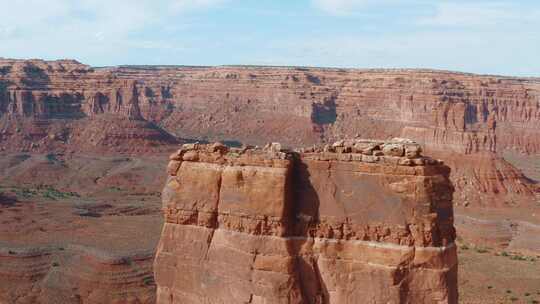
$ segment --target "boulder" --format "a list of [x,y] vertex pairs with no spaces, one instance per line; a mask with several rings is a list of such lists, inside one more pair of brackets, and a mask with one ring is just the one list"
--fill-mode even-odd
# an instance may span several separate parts
[[384,154],[384,155],[389,156],[401,157],[404,155],[405,151],[404,146],[401,144],[385,144],[382,146],[382,150]]
[[408,144],[406,145],[405,146],[405,156],[410,159],[417,158],[421,156],[422,150],[421,146],[417,144]]

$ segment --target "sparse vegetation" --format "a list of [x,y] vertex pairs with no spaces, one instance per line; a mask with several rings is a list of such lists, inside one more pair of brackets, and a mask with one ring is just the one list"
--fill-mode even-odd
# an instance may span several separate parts
[[526,261],[528,260],[527,257],[519,255],[513,255],[509,258],[512,260],[522,261]]
[[58,158],[59,155],[57,154],[50,153],[45,156],[49,164],[54,165],[60,165],[66,167],[67,167],[63,159]]
[[153,277],[147,277],[143,278],[143,284],[148,285],[152,285],[154,284],[154,280]]
[[533,256],[526,256],[518,254],[514,254],[506,252],[507,251],[503,251],[499,254],[494,254],[498,256],[508,257],[512,260],[519,261],[525,261],[536,262],[537,260],[537,258]]
[[15,194],[16,196],[25,198],[29,198],[38,194],[38,192],[34,190],[27,188],[13,188],[12,190]]
[[37,187],[43,197],[46,198],[52,199],[52,200],[69,198],[76,197],[80,197],[77,193],[73,192],[64,192],[60,191],[53,187],[48,185],[41,185]]
[[229,152],[227,156],[236,158],[240,157],[240,154],[235,152]]
[[53,163],[58,161],[58,159],[57,159],[55,154],[50,153],[46,155],[46,159],[50,162],[48,163]]
[[34,189],[23,187],[21,188],[13,187],[10,189],[17,197],[28,198],[39,196],[49,199],[53,200],[71,198],[76,197],[80,197],[79,193],[73,192],[67,192],[61,191],[49,185],[39,185]]
[[476,252],[479,253],[484,254],[482,253],[486,253],[489,251],[485,248],[476,248]]

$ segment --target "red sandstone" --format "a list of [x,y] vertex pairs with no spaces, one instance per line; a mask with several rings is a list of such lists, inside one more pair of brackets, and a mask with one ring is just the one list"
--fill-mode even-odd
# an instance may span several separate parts
[[[109,68],[93,68],[74,61],[9,60],[4,58],[0,63],[0,149],[12,151],[107,151],[139,153],[169,150],[180,139],[199,139],[229,141],[233,143],[258,144],[268,141],[279,141],[289,146],[303,146],[357,135],[368,138],[408,137],[422,143],[430,154],[447,160],[459,175],[451,178],[456,182],[461,178],[468,179],[472,188],[487,189],[466,200],[473,204],[503,205],[507,201],[523,202],[532,199],[531,185],[521,175],[494,154],[508,150],[529,153],[540,153],[540,80],[423,70],[367,70],[249,67],[158,67],[140,66]],[[482,180],[496,166],[500,172],[491,176],[497,180]],[[457,187],[458,196],[468,195],[463,187]],[[497,191],[485,186],[489,183],[497,184]],[[475,155],[464,159],[466,166],[461,161],[464,155]]]
[[356,153],[346,144],[324,148],[329,152],[317,152],[316,148],[297,153],[282,151],[279,145],[268,146],[266,150],[229,150],[219,145],[187,145],[172,156],[168,171],[169,178],[163,191],[165,222],[155,262],[158,303],[360,303],[457,303],[457,263],[452,206],[452,188],[448,179],[449,169],[435,160],[423,158],[418,154],[409,158],[405,156],[405,150],[418,151],[417,145],[397,143],[375,144],[374,150]]

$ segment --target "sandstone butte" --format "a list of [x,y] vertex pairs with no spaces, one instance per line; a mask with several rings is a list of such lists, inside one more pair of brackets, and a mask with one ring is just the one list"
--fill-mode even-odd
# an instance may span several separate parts
[[421,156],[418,144],[403,139],[391,142],[379,142],[360,140],[340,141],[331,146],[309,148],[294,152],[282,149],[280,144],[267,145],[264,149],[254,148],[230,149],[221,144],[188,144],[172,155],[168,168],[168,178],[162,196],[165,221],[154,265],[157,288],[157,303],[210,303],[214,304],[227,303],[333,303],[457,303],[457,262],[452,202],[453,189],[448,179],[450,170],[440,161]]
[[[493,246],[514,249],[531,249],[538,252],[538,232],[512,216],[529,212],[534,201],[534,190],[539,187],[503,158],[503,154],[528,155],[537,163],[540,153],[540,79],[481,75],[429,70],[335,69],[293,67],[265,67],[231,66],[209,67],[167,66],[129,66],[94,68],[72,60],[45,61],[0,59],[0,152],[113,154],[126,153],[138,155],[173,151],[185,140],[222,141],[229,145],[261,145],[269,141],[282,142],[285,147],[297,147],[334,142],[342,138],[410,138],[422,145],[427,155],[440,159],[451,169],[449,178],[455,189],[453,200],[460,217],[456,222],[462,236],[483,241],[495,235]],[[510,222],[469,220],[472,208],[478,208],[481,213],[489,214],[498,209],[504,215],[513,211]],[[20,263],[45,264],[28,258],[18,259],[8,251],[0,256],[9,263],[0,263],[0,267]],[[117,259],[95,259],[99,255],[89,252],[89,259],[99,261],[103,269],[113,269]],[[292,153],[291,172],[298,172],[296,164],[309,163],[304,154]],[[1,273],[16,272],[24,267],[10,266]],[[104,283],[100,276],[94,275],[92,281]],[[502,229],[505,235],[501,240],[497,235]],[[426,165],[428,171],[438,166]]]
[[185,139],[223,141],[228,144],[263,144],[270,141],[280,142],[289,147],[296,147],[360,136],[364,138],[410,138],[420,143],[431,156],[443,159],[453,169],[451,177],[460,204],[483,207],[517,206],[533,199],[533,184],[501,157],[503,152],[539,155],[540,145],[540,79],[518,78],[427,70],[379,70],[233,66],[211,67],[167,66],[128,66],[95,68],[70,60],[49,61],[0,59],[0,150],[36,152],[66,151],[143,153],[169,150]]

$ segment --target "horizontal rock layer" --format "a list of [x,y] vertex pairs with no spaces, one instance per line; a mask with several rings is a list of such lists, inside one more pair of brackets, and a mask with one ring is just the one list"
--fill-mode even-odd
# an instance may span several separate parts
[[288,145],[297,146],[358,134],[370,138],[382,138],[400,136],[413,138],[429,147],[444,147],[458,152],[493,151],[507,148],[532,153],[540,152],[539,128],[540,118],[540,81],[536,79],[524,79],[423,70],[371,70],[251,67],[138,67],[94,68],[72,61],[28,61],[1,59],[0,64],[0,113],[46,119],[76,119],[108,113],[132,119],[144,119],[158,124],[170,133],[184,138],[203,138],[254,143],[281,141]]
[[[354,136],[373,138],[408,137],[420,142],[429,153],[445,159],[456,172],[465,172],[462,176],[471,182],[472,188],[482,188],[491,181],[482,180],[482,171],[499,171],[497,183],[507,190],[500,192],[488,190],[467,199],[472,204],[491,202],[498,207],[511,200],[521,204],[532,199],[529,182],[494,154],[507,150],[534,154],[540,151],[540,80],[531,78],[516,78],[425,70],[375,70],[223,66],[215,67],[129,66],[109,68],[94,68],[69,60],[52,61],[0,59],[0,150],[17,151],[78,151],[144,153],[172,149],[181,139],[218,140],[234,145],[279,141],[288,146],[304,146]],[[461,163],[461,156],[480,153],[484,164],[491,162],[491,170],[484,167],[465,168]],[[465,191],[459,186],[456,191],[463,197]],[[468,166],[475,166],[477,162],[468,162]]]
[[[472,188],[488,189],[473,197],[466,193],[465,187],[458,187],[457,192],[473,205],[487,202],[496,207],[511,201],[520,205],[532,199],[530,182],[495,154],[507,150],[534,154],[540,151],[540,80],[478,75],[426,70],[374,70],[224,66],[214,67],[129,66],[109,68],[94,68],[70,60],[50,61],[1,59],[0,64],[0,150],[17,151],[73,151],[143,153],[170,150],[183,139],[219,140],[231,145],[260,144],[269,141],[279,141],[288,146],[304,146],[354,136],[373,138],[408,137],[420,142],[430,154],[445,159],[455,171],[464,173],[450,178],[456,183],[458,178],[466,178]],[[465,161],[467,167],[461,162],[462,156],[480,153],[481,163]],[[497,172],[496,181],[484,180],[485,172]],[[505,191],[496,192],[485,184],[496,183]]]
[[423,157],[418,153],[409,157],[405,153],[407,145],[410,152],[416,144],[395,142],[385,143],[370,142],[378,148],[360,153],[343,150],[345,143],[320,149],[335,151],[319,152],[317,147],[298,152],[283,151],[279,144],[268,145],[265,149],[229,149],[221,145],[187,145],[172,156],[168,169],[169,176],[162,194],[165,222],[154,265],[158,303],[356,303],[360,300],[364,303],[457,303],[457,262],[454,238],[452,199],[453,189],[448,180],[449,169],[438,161]]
[[0,287],[0,303],[24,304],[37,303],[134,303],[155,303],[155,285],[152,274],[152,253],[133,254],[122,256],[113,256],[95,249],[71,245],[67,247],[42,247],[28,248],[0,247],[0,273],[2,280]]

